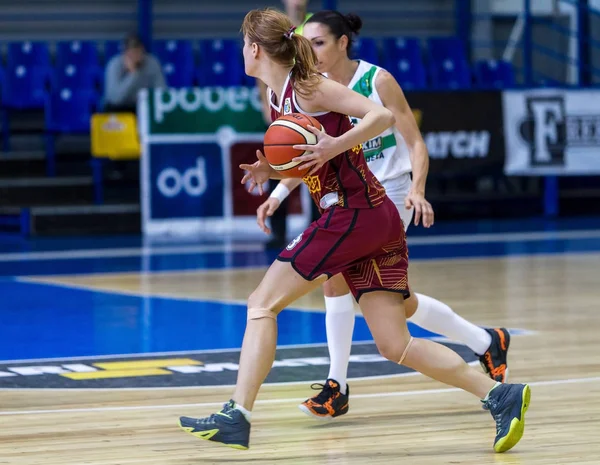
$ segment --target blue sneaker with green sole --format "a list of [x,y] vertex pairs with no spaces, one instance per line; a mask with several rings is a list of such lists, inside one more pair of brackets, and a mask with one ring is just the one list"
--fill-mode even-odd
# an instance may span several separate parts
[[235,408],[235,402],[231,400],[224,405],[222,410],[207,417],[199,419],[187,417],[180,417],[179,424],[182,429],[192,435],[198,438],[223,444],[229,447],[241,450],[245,450],[249,448],[250,425],[243,413]]
[[490,411],[496,423],[496,437],[494,443],[494,450],[499,453],[507,451],[514,447],[520,440],[524,434],[525,422],[525,415],[530,403],[531,391],[529,386],[525,384],[499,384],[490,392],[487,400],[483,401],[483,408]]

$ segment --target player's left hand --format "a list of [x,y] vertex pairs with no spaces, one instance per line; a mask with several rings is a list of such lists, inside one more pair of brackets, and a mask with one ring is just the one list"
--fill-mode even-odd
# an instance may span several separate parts
[[240,183],[245,184],[250,181],[248,189],[248,192],[252,192],[257,187],[260,195],[264,194],[263,185],[269,180],[272,173],[274,171],[260,150],[256,150],[257,160],[254,164],[240,164],[239,168],[246,171],[246,172]]
[[294,162],[299,161],[304,163],[298,169],[307,171],[306,175],[311,175],[315,173],[328,161],[340,153],[336,146],[336,139],[330,136],[325,132],[324,128],[320,130],[308,124],[307,128],[317,136],[317,144],[313,145],[294,145],[292,148],[309,152],[299,157],[292,158]]
[[260,229],[266,234],[271,234],[271,230],[266,224],[266,219],[272,216],[279,207],[280,206],[280,202],[277,198],[269,197],[265,202],[258,207],[257,212],[257,223]]
[[404,203],[407,210],[414,207],[415,211],[414,218],[414,223],[417,227],[422,219],[423,227],[428,228],[434,224],[434,212],[431,204],[427,201],[422,193],[410,191],[406,197]]

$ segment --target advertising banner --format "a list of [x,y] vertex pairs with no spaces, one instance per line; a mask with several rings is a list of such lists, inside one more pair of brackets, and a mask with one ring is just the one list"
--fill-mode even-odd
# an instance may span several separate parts
[[224,213],[224,182],[222,156],[220,146],[215,143],[162,143],[149,146],[151,197],[150,205],[151,219],[213,217],[222,217]]
[[506,144],[505,174],[510,175],[592,175],[600,173],[600,110],[596,103],[600,97],[600,92],[592,90],[533,89],[520,91],[508,91],[503,93],[504,125]]
[[[251,235],[264,236],[256,224],[256,209],[268,197],[250,194],[241,183],[243,174],[238,165],[256,160],[256,150],[262,148],[266,126],[263,120],[258,89],[242,87],[208,87],[188,89],[159,89],[141,92],[138,101],[138,118],[142,151],[140,167],[141,184],[142,232],[149,236],[170,236],[206,234],[232,234],[247,237]],[[290,196],[288,224],[290,233],[298,232],[309,222],[308,196],[305,189],[298,189]]]
[[260,96],[258,88],[238,87],[204,87],[206,88],[172,89],[156,89],[148,93],[149,115],[149,134],[215,134],[221,127],[228,126],[238,133],[264,132],[266,128],[262,117]]
[[493,91],[477,92],[407,92],[406,97],[412,109],[428,149],[430,160],[430,173],[440,176],[452,176],[469,173],[469,174],[501,172],[504,161],[504,143],[501,93]]

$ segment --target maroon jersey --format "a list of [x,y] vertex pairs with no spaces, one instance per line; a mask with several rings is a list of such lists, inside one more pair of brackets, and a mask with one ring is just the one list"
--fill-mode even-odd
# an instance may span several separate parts
[[[363,154],[362,144],[337,156],[323,165],[317,173],[303,178],[316,205],[320,208],[321,212],[335,205],[345,208],[353,208],[357,209],[372,208],[380,205],[385,197],[385,190],[369,169]],[[269,89],[268,95],[271,107],[271,116],[273,121],[283,115],[294,113],[302,113],[314,117],[320,122],[327,134],[333,137],[337,137],[349,131],[353,126],[348,116],[333,112],[311,113],[304,112],[298,105],[290,76],[286,81],[280,103],[276,102],[277,96]]]

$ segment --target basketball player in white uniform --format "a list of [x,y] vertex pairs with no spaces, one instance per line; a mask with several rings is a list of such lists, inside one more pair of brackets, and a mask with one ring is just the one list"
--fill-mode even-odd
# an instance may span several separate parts
[[[303,35],[310,40],[317,55],[319,71],[392,111],[397,124],[362,145],[370,169],[384,186],[387,194],[396,205],[406,230],[414,217],[415,226],[421,221],[424,227],[431,227],[434,219],[433,210],[425,198],[425,187],[428,168],[428,152],[413,115],[400,87],[392,75],[383,69],[367,62],[351,60],[349,56],[353,39],[363,24],[357,15],[346,15],[333,11],[322,11],[314,14],[304,25]],[[327,338],[331,362],[328,378],[324,384],[314,385],[322,392],[300,404],[301,411],[319,418],[332,418],[348,412],[349,390],[346,380],[354,325],[354,300],[343,278],[336,275],[324,284]],[[406,316],[414,323],[430,331],[441,334],[467,345],[479,356],[483,367],[490,377],[504,383],[507,373],[507,352],[511,337],[505,328],[484,329],[467,321],[452,311],[450,307],[434,298],[411,292],[411,297],[405,301]],[[262,230],[269,233],[265,220],[275,212],[282,200],[301,183],[301,179],[284,179],[257,211],[257,221]]]

